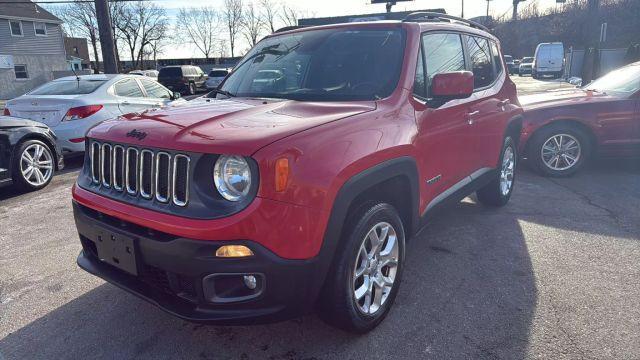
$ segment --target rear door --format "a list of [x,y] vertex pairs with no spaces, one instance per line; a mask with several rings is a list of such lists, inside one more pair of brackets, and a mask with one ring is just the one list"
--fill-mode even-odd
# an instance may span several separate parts
[[465,70],[465,61],[461,37],[458,33],[436,32],[423,33],[421,48],[417,66],[413,100],[418,130],[418,135],[415,141],[416,147],[420,154],[418,158],[421,178],[421,193],[426,194],[426,200],[429,204],[436,197],[449,189],[453,189],[468,176],[470,151],[467,127],[467,120],[468,104],[466,99],[454,100],[441,104],[434,104],[430,97],[432,79],[436,74]]
[[138,82],[132,78],[128,78],[121,80],[114,84],[113,89],[115,95],[118,99],[118,106],[121,112],[124,114],[143,111],[150,107],[150,105]]

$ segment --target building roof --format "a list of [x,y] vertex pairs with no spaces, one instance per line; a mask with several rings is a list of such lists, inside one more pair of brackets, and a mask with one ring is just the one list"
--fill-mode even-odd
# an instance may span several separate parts
[[32,20],[40,20],[45,22],[62,23],[60,19],[49,12],[40,6],[28,0],[12,0],[11,5],[4,5],[0,6],[0,18],[12,18]]

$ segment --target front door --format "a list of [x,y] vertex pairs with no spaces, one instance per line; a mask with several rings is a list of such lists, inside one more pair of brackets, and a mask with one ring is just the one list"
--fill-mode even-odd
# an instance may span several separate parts
[[120,111],[124,114],[143,111],[149,108],[149,105],[145,96],[137,81],[132,78],[128,78],[118,82],[114,86],[114,92],[118,99],[118,104]]

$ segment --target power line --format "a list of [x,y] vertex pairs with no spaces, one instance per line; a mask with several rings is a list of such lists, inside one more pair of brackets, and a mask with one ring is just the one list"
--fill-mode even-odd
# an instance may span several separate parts
[[[54,0],[22,1],[14,0],[0,0],[0,5],[5,4],[57,4],[80,3],[94,3],[94,0],[62,0],[58,1]],[[140,1],[144,2],[153,1],[151,0],[108,0],[108,2],[135,2]],[[155,1],[159,0],[152,0]]]

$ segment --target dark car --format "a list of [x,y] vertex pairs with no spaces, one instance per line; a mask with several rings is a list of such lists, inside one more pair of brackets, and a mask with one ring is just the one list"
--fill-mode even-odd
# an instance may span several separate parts
[[606,75],[583,87],[560,92],[548,93],[519,97],[526,112],[520,144],[534,168],[544,175],[553,176],[568,176],[579,170],[595,154],[608,157],[635,157],[640,155],[640,61],[610,72]]
[[513,57],[510,55],[504,55],[503,57],[507,67],[509,74],[517,74],[519,65],[515,63]]
[[53,176],[54,172],[63,168],[63,156],[60,150],[56,145],[56,137],[51,129],[44,124],[29,120],[5,116],[0,116],[0,187],[12,184],[22,190],[27,191],[38,190],[48,185]]
[[205,89],[205,83],[209,77],[202,71],[201,67],[190,65],[180,65],[178,66],[168,66],[161,69],[158,75],[158,81],[163,85],[172,90],[180,92],[184,94],[193,95],[200,89]]

